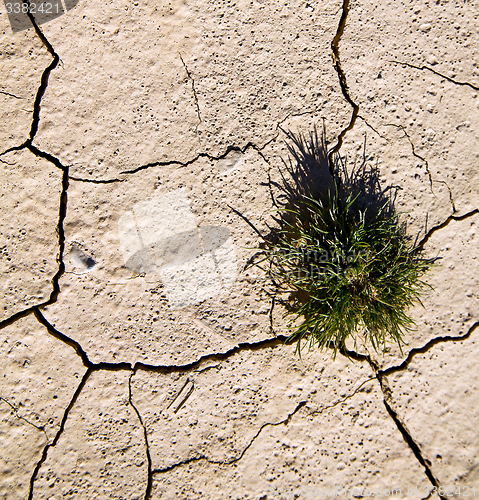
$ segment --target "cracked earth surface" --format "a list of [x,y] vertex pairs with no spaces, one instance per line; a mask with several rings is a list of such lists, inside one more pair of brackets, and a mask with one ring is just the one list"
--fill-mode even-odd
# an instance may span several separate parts
[[[370,0],[272,2],[188,0],[91,3],[85,0],[47,23],[28,19],[30,28],[13,33],[4,3],[0,7],[1,115],[0,138],[0,255],[2,300],[0,311],[0,497],[7,500],[76,498],[123,499],[277,499],[374,496],[416,499],[479,496],[477,343],[478,325],[479,123],[478,8],[475,2]],[[396,208],[429,256],[442,258],[427,278],[434,289],[412,313],[418,329],[408,335],[402,353],[393,345],[380,355],[361,347],[333,360],[330,353],[306,352],[301,360],[285,342],[287,332],[279,305],[274,305],[259,268],[245,268],[262,234],[275,224],[269,181],[277,181],[282,159],[287,159],[284,131],[308,131],[325,120],[329,147],[353,164],[361,161],[378,169],[382,188],[396,191]]]

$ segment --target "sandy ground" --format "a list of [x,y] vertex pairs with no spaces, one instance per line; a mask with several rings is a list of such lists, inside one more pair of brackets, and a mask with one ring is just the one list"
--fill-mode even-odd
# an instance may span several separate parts
[[[37,14],[34,25],[26,15],[10,13],[16,2],[0,4],[0,198],[1,305],[0,310],[0,498],[5,499],[248,499],[399,498],[416,499],[479,496],[478,276],[479,172],[479,8],[474,1],[329,0],[320,2],[177,0],[165,2],[115,0],[103,2],[51,2],[58,15]],[[308,132],[325,122],[329,147],[337,149],[350,167],[362,161],[378,170],[383,188],[396,191],[396,203],[410,234],[423,240],[428,255],[442,258],[427,278],[435,290],[412,313],[417,325],[402,353],[393,345],[382,355],[362,350],[354,360],[319,352],[304,353],[302,361],[283,340],[288,331],[259,268],[244,269],[260,239],[246,219],[262,234],[275,224],[270,185],[280,179],[278,168],[287,157],[284,130]]]

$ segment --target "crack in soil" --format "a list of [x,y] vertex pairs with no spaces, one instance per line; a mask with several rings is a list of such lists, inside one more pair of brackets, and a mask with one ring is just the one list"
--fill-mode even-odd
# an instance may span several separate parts
[[433,195],[436,196],[433,186],[434,182],[436,182],[444,184],[448,190],[450,202],[453,210],[453,214],[457,213],[456,207],[454,201],[451,190],[449,186],[446,181],[442,180],[433,180],[432,175],[429,168],[429,164],[426,158],[423,157],[418,154],[415,149],[415,146],[411,138],[406,129],[403,125],[391,124],[385,124],[385,126],[392,126],[398,128],[402,130],[411,146],[413,156],[419,159],[424,162],[429,179],[430,184],[430,188]]
[[118,178],[112,179],[103,180],[87,179],[80,178],[73,176],[69,176],[69,179],[72,181],[88,183],[99,184],[109,184],[117,182],[125,182],[126,180],[125,178],[121,179],[116,179]]
[[331,43],[333,65],[338,75],[341,88],[343,95],[348,103],[352,106],[353,110],[350,122],[345,129],[342,130],[338,136],[337,143],[335,147],[330,152],[328,156],[330,171],[333,176],[335,171],[334,166],[334,157],[339,151],[343,143],[343,139],[348,131],[354,127],[360,108],[352,99],[350,95],[346,77],[341,65],[339,50],[339,44],[345,28],[349,11],[349,6],[350,0],[343,0],[342,13],[336,34]]
[[34,103],[33,118],[30,133],[30,138],[25,142],[31,144],[38,130],[40,118],[41,101],[48,85],[48,81],[50,74],[57,66],[60,60],[58,55],[53,48],[53,47],[44,35],[36,23],[35,19],[30,10],[30,4],[29,0],[27,0],[22,3],[27,6],[27,14],[37,35],[52,57],[52,61],[48,67],[43,71],[39,88],[38,88]]
[[15,163],[11,163],[8,161],[2,160],[0,157],[0,163],[4,163],[6,165],[10,165],[12,168],[14,164],[15,166]]
[[432,488],[428,495],[425,497],[420,500],[429,500],[435,492],[435,488]]
[[[94,371],[104,369],[132,370],[134,375],[139,369],[166,374],[175,373],[183,373],[198,369],[204,364],[211,361],[222,361],[242,351],[253,351],[275,347],[279,345],[290,345],[287,342],[288,337],[281,335],[256,342],[239,343],[230,349],[222,353],[217,352],[206,354],[191,362],[180,365],[154,365],[142,362],[136,362],[133,364],[126,362],[120,362],[116,363],[106,362],[93,363],[88,356],[79,343],[61,332],[51,325],[43,315],[38,306],[33,308],[33,313],[36,318],[47,330],[49,334],[73,348],[82,361],[85,367]],[[24,311],[21,315],[25,316],[31,312],[26,313]]]
[[[206,455],[202,455],[189,458],[163,468],[153,470],[151,474],[165,473],[184,465],[193,462],[204,460],[213,465],[231,465],[241,460],[247,451],[254,443],[265,428],[271,426],[288,425],[296,414],[304,407],[308,408],[307,405],[307,401],[300,401],[296,406],[294,410],[283,419],[277,422],[269,422],[262,424],[256,433],[238,456],[229,460],[211,460]],[[355,396],[362,388],[366,384],[376,379],[374,376],[361,383],[351,394],[350,394],[342,398],[335,403],[324,407],[318,410],[311,411],[305,414],[307,416],[317,415],[337,406]]]
[[275,337],[251,343],[241,343],[222,353],[213,353],[204,355],[192,362],[181,365],[153,365],[140,362],[135,362],[133,369],[135,373],[139,369],[156,372],[160,372],[164,374],[175,373],[183,373],[198,369],[207,362],[212,361],[220,361],[225,360],[234,355],[241,352],[250,350],[253,351],[275,347],[279,345],[286,344],[287,336],[280,335]]
[[[343,350],[340,353],[349,358],[359,361],[367,361],[375,374],[383,394],[383,402],[389,415],[392,419],[410,449],[420,464],[424,467],[424,471],[427,477],[433,486],[438,491],[440,484],[432,471],[432,464],[424,455],[418,444],[414,440],[405,423],[394,408],[394,404],[391,390],[388,383],[385,372],[380,370],[376,362],[368,355],[360,354],[353,351]],[[442,500],[446,500],[446,498],[439,495]]]
[[[292,117],[300,116],[304,115],[317,113],[319,108],[314,109],[305,111],[288,113],[276,126],[276,131],[275,135],[261,146],[259,146],[250,141],[246,145],[242,147],[234,145],[228,145],[223,153],[217,156],[204,152],[199,153],[195,156],[187,161],[175,160],[168,160],[151,162],[140,166],[133,169],[119,172],[119,175],[130,175],[149,168],[159,166],[168,166],[175,165],[185,167],[189,166],[197,161],[201,158],[206,158],[213,161],[223,160],[230,152],[239,152],[243,154],[250,148],[255,150],[269,166],[269,160],[264,156],[263,151],[267,146],[278,139],[280,132],[284,132],[281,126],[285,121]],[[70,180],[87,183],[106,184],[117,182],[124,182],[126,178],[98,179],[87,179],[73,176],[69,176]],[[15,148],[11,148],[0,155],[1,156],[6,153]]]
[[147,459],[148,468],[147,471],[147,486],[145,492],[144,500],[148,500],[150,498],[152,486],[152,463],[149,445],[148,439],[147,430],[144,424],[140,413],[132,401],[131,380],[135,372],[131,371],[130,376],[128,381],[129,397],[129,403],[135,412],[143,429],[144,438],[145,442],[145,448]]
[[[388,383],[387,379],[373,360],[368,356],[367,356],[370,366],[376,374],[377,379],[379,383],[384,397],[383,401],[387,411],[399,430],[408,446],[420,464],[424,467],[424,472],[431,483],[439,492],[440,483],[433,471],[431,461],[425,456],[420,447],[415,441],[407,427],[406,424],[395,409],[391,390]],[[446,498],[438,494],[441,500],[446,500]]]
[[[65,240],[64,223],[67,211],[68,190],[69,184],[68,171],[69,171],[68,167],[63,167],[62,184],[62,190],[60,196],[59,214],[57,227],[58,243],[58,252],[57,256],[58,270],[52,280],[52,286],[53,288],[49,300],[41,306],[45,306],[56,302],[57,297],[60,292],[59,280],[65,271],[65,265],[63,259],[65,248]],[[42,152],[32,145],[30,143],[29,148],[36,155],[45,159],[58,166],[62,164],[50,154]]]
[[41,101],[44,94],[48,85],[49,76],[52,70],[55,69],[58,64],[59,60],[59,56],[56,54],[54,54],[54,59],[50,64],[44,71],[41,78],[41,84],[38,89],[36,97],[34,103],[33,116],[29,140],[26,141],[30,143],[33,141],[38,129],[40,118]]
[[361,119],[366,125],[368,127],[372,130],[380,137],[384,140],[388,142],[390,141],[387,138],[380,134],[380,132],[366,120],[363,116],[358,114],[357,118]]
[[430,229],[417,246],[417,248],[423,248],[424,246],[433,234],[447,226],[452,221],[461,221],[473,216],[479,213],[479,209],[475,209],[463,215],[456,215],[452,214],[443,222],[437,225]]
[[18,413],[18,408],[16,407],[6,399],[4,397],[0,396],[0,401],[2,401],[8,405],[11,409],[17,419],[25,421],[28,424],[32,426],[43,433],[45,436],[47,443],[49,442],[49,439],[45,429],[44,426],[38,426],[22,416]]
[[192,76],[187,66],[182,57],[181,53],[179,53],[179,56],[185,70],[188,78],[191,82],[191,85],[194,99],[196,108],[196,111],[198,119],[198,123],[195,128],[195,133],[197,133],[197,130],[199,126],[202,122],[199,105],[195,86],[195,81]]
[[184,162],[177,160],[156,161],[138,167],[134,169],[120,172],[120,174],[133,174],[151,167],[176,165],[186,167],[194,163],[201,158],[207,158],[214,161],[224,159],[231,151],[239,152],[244,154],[249,148],[256,150],[263,157],[261,150],[276,138],[276,136],[260,148],[251,142],[249,142],[242,148],[238,146],[228,146],[224,153],[216,157],[204,152],[197,155],[193,158]]
[[0,322],[0,329],[27,315],[33,311],[36,311],[38,307],[43,307],[52,304],[56,301],[57,297],[60,292],[59,280],[65,271],[65,266],[63,260],[65,245],[65,236],[63,224],[66,216],[67,206],[67,193],[69,184],[68,175],[68,167],[63,167],[59,160],[46,153],[39,150],[30,143],[24,147],[29,150],[35,155],[45,159],[63,170],[62,179],[62,189],[60,195],[59,213],[57,226],[58,244],[58,253],[56,259],[58,265],[58,269],[51,281],[52,289],[50,296],[45,302],[30,307],[22,311],[16,313],[10,317]]
[[[425,457],[417,443],[413,439],[410,432],[407,428],[404,422],[393,408],[385,396],[384,400],[384,404],[391,418],[392,418],[401,434],[418,461],[424,467],[424,471],[429,480],[438,491],[441,486],[439,481],[432,471],[432,463]],[[438,494],[441,499],[445,500],[445,497]]]
[[16,163],[11,163],[0,158],[0,162],[7,165],[12,166],[16,165],[14,164]]
[[468,339],[479,326],[479,320],[470,327],[466,334],[458,336],[442,336],[433,338],[423,346],[421,347],[411,349],[406,359],[399,365],[390,367],[383,370],[379,370],[378,374],[381,376],[386,376],[399,371],[406,370],[416,354],[424,354],[437,344],[448,342],[459,342]]
[[218,465],[231,465],[241,460],[247,451],[265,428],[269,426],[278,426],[282,424],[288,425],[294,415],[302,408],[306,405],[307,401],[302,401],[297,404],[296,408],[283,419],[277,422],[267,423],[263,424],[238,456],[230,460],[211,460],[206,455],[202,455],[189,458],[163,468],[153,470],[151,474],[163,473],[168,472],[186,464],[197,461],[204,460],[211,464]]
[[[11,152],[16,151],[20,151],[26,148],[26,145],[29,140],[29,138],[27,141],[19,146],[13,146],[5,150],[1,153],[0,152],[0,156],[3,156]],[[8,163],[2,160],[1,160],[4,163]]]
[[[35,22],[33,15],[28,10],[27,14],[31,22],[36,33],[48,51],[52,56],[53,59],[49,66],[43,71],[40,84],[35,98],[33,115],[29,139],[26,140],[22,145],[10,148],[1,154],[2,155],[12,151],[20,151],[27,148],[32,154],[48,161],[63,172],[62,177],[62,189],[60,196],[59,214],[57,227],[58,243],[58,254],[56,259],[58,264],[58,270],[52,279],[52,291],[48,300],[41,304],[33,306],[23,311],[18,312],[9,318],[0,322],[0,329],[16,320],[34,311],[37,307],[51,304],[56,301],[59,291],[60,293],[59,281],[65,270],[63,259],[65,244],[65,235],[63,225],[66,215],[67,206],[68,176],[69,167],[64,166],[59,160],[49,153],[42,151],[32,144],[32,142],[38,130],[40,118],[41,101],[48,85],[49,76],[52,70],[58,65],[60,58]],[[24,3],[29,7],[28,0]]]
[[421,66],[418,66],[410,63],[390,60],[389,63],[400,65],[408,67],[422,71],[427,70],[457,85],[463,86],[467,86],[475,90],[479,91],[479,87],[472,84],[468,82],[464,82],[458,81],[439,72],[425,65]]
[[19,97],[11,93],[4,91],[0,91],[0,95],[1,94],[15,98],[20,100],[25,98],[22,97]]
[[[413,156],[421,160],[425,165],[429,180],[431,192],[435,196],[433,185],[433,181],[428,162],[425,158],[421,156],[416,153],[415,146],[411,138],[406,129],[403,125],[391,124],[385,124],[385,126],[390,126],[398,128],[403,132],[409,143],[411,147]],[[455,213],[455,208],[453,204],[454,211]]]
[[69,413],[73,407],[87,380],[91,374],[93,370],[90,368],[88,368],[84,375],[73,396],[63,415],[60,425],[60,427],[52,443],[47,444],[43,450],[42,455],[39,461],[35,467],[32,475],[30,481],[30,487],[29,491],[28,500],[32,500],[33,496],[34,484],[38,473],[41,467],[44,463],[46,459],[49,448],[55,446],[63,432],[67,418]]
[[361,389],[363,387],[370,382],[377,379],[375,378],[377,377],[371,377],[363,382],[350,394],[342,399],[331,405],[325,407],[318,410],[314,410],[308,413],[307,412],[307,416],[311,416],[314,415],[319,414],[325,411],[333,408],[350,399],[356,395]]
[[33,311],[34,316],[38,320],[40,324],[44,326],[50,335],[66,344],[74,349],[76,353],[81,359],[84,366],[89,369],[93,369],[94,365],[89,359],[86,353],[80,344],[74,340],[68,337],[61,332],[54,328],[46,319],[38,307],[35,307]]

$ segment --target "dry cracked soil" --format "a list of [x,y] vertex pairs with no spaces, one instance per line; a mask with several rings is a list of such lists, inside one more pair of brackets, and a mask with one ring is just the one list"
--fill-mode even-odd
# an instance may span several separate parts
[[[400,498],[413,500],[479,496],[478,274],[479,174],[479,4],[473,0],[322,0],[174,0],[27,2],[5,0],[0,6],[0,269],[0,498],[7,500],[112,499],[303,499]],[[260,269],[245,267],[264,233],[275,225],[272,189],[280,179],[279,169],[288,155],[284,132],[308,132],[324,122],[329,146],[352,166],[359,162],[376,168],[383,188],[395,191],[395,204],[409,231],[440,264],[427,277],[434,290],[411,313],[417,324],[402,351],[392,345],[379,355],[366,349],[333,359],[330,352],[304,352],[301,360],[286,342],[287,328]]]

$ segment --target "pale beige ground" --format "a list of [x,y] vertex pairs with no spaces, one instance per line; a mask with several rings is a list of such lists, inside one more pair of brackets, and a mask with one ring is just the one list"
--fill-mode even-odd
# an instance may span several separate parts
[[[477,383],[479,130],[478,6],[472,1],[371,1],[275,2],[251,1],[81,2],[69,12],[41,26],[12,34],[4,4],[0,6],[1,115],[0,136],[0,289],[0,498],[5,499],[301,499],[374,497],[414,499],[479,496],[479,387]],[[382,355],[367,351],[356,361],[319,352],[303,353],[303,361],[276,336],[287,334],[280,307],[274,307],[260,269],[244,269],[260,239],[239,213],[264,234],[275,224],[269,181],[280,181],[278,168],[287,157],[284,130],[308,132],[325,121],[329,148],[338,144],[349,168],[364,161],[378,169],[382,186],[396,191],[396,204],[411,235],[426,239],[425,250],[441,262],[427,277],[435,290],[412,313],[419,327],[409,335],[402,353],[393,345]],[[157,253],[169,265],[150,264]],[[164,242],[155,241],[155,231],[162,231]],[[167,198],[169,215],[160,207]]]

